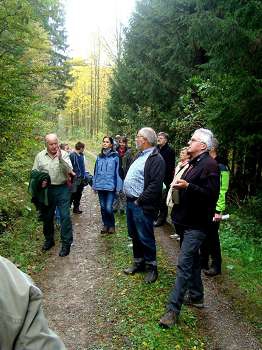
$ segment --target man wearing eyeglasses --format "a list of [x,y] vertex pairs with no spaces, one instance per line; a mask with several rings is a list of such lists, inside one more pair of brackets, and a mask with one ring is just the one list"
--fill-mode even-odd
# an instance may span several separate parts
[[181,309],[183,303],[192,306],[200,308],[204,307],[204,295],[203,286],[201,278],[201,271],[199,249],[206,236],[210,224],[212,220],[219,194],[220,183],[219,168],[217,162],[208,154],[213,144],[213,135],[210,130],[201,128],[195,131],[188,143],[189,146],[187,150],[191,157],[188,168],[174,186],[179,192],[179,204],[174,207],[174,222],[182,228],[183,232],[183,239],[179,256],[178,261],[175,285],[171,292],[167,307],[167,311],[160,320],[159,325],[166,328],[174,326],[177,322]]
[[156,247],[154,234],[153,221],[157,218],[165,173],[165,164],[164,160],[156,148],[157,138],[155,131],[151,128],[146,127],[139,130],[136,139],[136,148],[140,151],[135,158],[128,171],[124,181],[123,190],[127,198],[127,211],[126,209],[128,230],[132,238],[133,246],[133,254],[134,260],[132,266],[125,269],[124,273],[131,275],[139,272],[146,271],[145,280],[146,283],[152,283],[156,281],[158,276],[156,256]]

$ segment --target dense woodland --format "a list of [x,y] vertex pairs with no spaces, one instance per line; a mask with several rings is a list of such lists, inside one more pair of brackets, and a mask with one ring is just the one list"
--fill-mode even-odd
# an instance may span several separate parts
[[42,132],[51,126],[47,123],[56,121],[58,110],[64,107],[67,82],[69,78],[69,68],[65,51],[67,46],[64,28],[64,13],[59,0],[43,0],[39,1],[25,0],[0,0],[0,7],[0,113],[0,127],[1,131],[0,144],[0,157],[2,162],[10,154],[15,154],[16,150],[20,151],[26,146],[29,138],[41,136]]
[[185,144],[194,129],[201,126],[211,128],[219,140],[223,152],[229,157],[231,172],[231,189],[236,188],[241,197],[255,193],[261,183],[262,151],[261,147],[262,133],[262,92],[261,88],[262,68],[262,2],[255,0],[147,0],[138,2],[136,11],[130,21],[130,27],[126,29],[123,50],[120,58],[116,64],[111,82],[110,98],[108,102],[109,113],[108,124],[113,132],[130,134],[143,125],[150,125],[157,130],[169,131],[174,146],[178,149]]
[[[22,181],[27,180],[33,155],[42,147],[41,142],[45,133],[56,130],[63,139],[76,139],[101,138],[101,133],[126,134],[132,141],[139,127],[151,126],[158,131],[167,131],[176,150],[185,145],[192,131],[201,126],[211,128],[221,143],[221,153],[228,157],[231,174],[230,199],[241,207],[242,200],[254,195],[261,209],[261,178],[262,156],[261,144],[262,108],[261,78],[262,74],[262,2],[257,0],[140,0],[129,22],[129,26],[115,35],[117,52],[114,57],[114,65],[101,62],[101,50],[110,49],[98,36],[94,46],[94,52],[86,59],[68,59],[66,35],[62,2],[58,0],[1,0],[0,6],[0,169],[2,182],[18,179],[17,168]],[[3,185],[3,200],[4,204],[6,192]]]

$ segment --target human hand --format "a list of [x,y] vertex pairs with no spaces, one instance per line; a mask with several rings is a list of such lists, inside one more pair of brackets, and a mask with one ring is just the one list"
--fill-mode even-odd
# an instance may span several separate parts
[[182,179],[180,179],[175,182],[173,187],[176,189],[184,189],[188,187],[189,185],[190,184],[186,181]]
[[46,188],[48,184],[47,180],[43,180],[41,186],[42,188]]
[[214,222],[218,222],[222,220],[222,215],[219,213],[215,213],[213,219]]
[[59,148],[58,146],[56,155],[60,161],[60,158],[61,160],[62,154],[60,147]]

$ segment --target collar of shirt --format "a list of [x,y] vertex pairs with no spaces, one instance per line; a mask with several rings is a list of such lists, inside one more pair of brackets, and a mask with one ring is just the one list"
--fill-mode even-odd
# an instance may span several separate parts
[[141,151],[140,155],[143,155],[149,152],[152,152],[154,149],[154,147],[151,147],[146,149],[142,151]]

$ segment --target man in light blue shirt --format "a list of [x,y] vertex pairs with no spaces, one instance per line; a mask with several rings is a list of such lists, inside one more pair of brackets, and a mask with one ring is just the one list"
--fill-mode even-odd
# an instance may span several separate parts
[[128,170],[124,183],[123,190],[127,198],[127,220],[128,230],[132,237],[134,264],[123,271],[129,276],[142,271],[146,271],[145,280],[146,284],[155,282],[158,276],[156,257],[156,247],[153,227],[153,223],[157,216],[159,208],[163,182],[165,173],[165,162],[155,146],[157,142],[157,137],[155,131],[151,128],[146,127],[139,130],[136,139],[136,145],[139,152]]
[[143,192],[144,186],[144,169],[146,161],[153,151],[155,147],[149,147],[143,151],[138,154],[138,158],[132,163],[127,174],[124,182],[124,186],[123,190],[127,197],[139,197],[142,192]]

